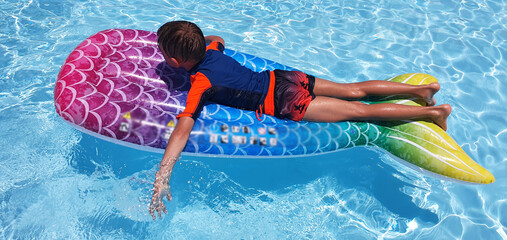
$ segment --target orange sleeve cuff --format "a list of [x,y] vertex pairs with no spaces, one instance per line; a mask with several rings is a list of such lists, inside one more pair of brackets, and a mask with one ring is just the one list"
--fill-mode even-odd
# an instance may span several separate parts
[[186,112],[183,112],[176,116],[176,119],[180,119],[182,117],[192,117],[194,116],[190,113]]
[[211,50],[215,50],[223,53],[224,52],[224,48],[225,48],[223,44],[217,41],[215,41],[211,42],[206,48],[206,51]]
[[211,42],[206,48],[206,51],[212,49],[210,50],[215,50],[219,51],[218,46],[219,42],[215,41]]

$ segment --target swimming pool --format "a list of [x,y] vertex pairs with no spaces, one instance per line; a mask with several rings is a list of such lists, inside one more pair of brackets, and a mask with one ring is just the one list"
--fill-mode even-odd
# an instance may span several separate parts
[[[0,238],[60,239],[64,238],[159,239],[327,239],[362,239],[385,238],[418,239],[507,239],[507,210],[506,175],[507,151],[506,82],[507,24],[506,3],[490,1],[442,2],[420,1],[349,1],[195,1],[112,1],[9,1],[0,5],[0,147]],[[73,48],[89,35],[107,28],[128,28],[155,30],[161,23],[176,19],[190,20],[199,24],[205,33],[224,36],[229,48],[271,59],[321,77],[340,82],[380,79],[407,72],[423,72],[436,76],[443,87],[436,97],[438,102],[451,104],[455,109],[449,120],[449,133],[471,157],[495,175],[496,182],[489,185],[468,185],[426,177],[399,164],[388,155],[369,149],[353,149],[320,156],[288,159],[238,159],[183,157],[176,167],[172,180],[173,201],[168,204],[169,214],[159,221],[152,221],[147,211],[156,165],[162,155],[125,148],[78,132],[58,118],[53,106],[53,87],[60,66]]]

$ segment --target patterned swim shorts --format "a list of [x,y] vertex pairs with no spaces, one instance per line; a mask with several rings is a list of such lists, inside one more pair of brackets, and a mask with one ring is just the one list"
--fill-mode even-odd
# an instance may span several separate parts
[[275,79],[274,94],[274,106],[275,110],[274,113],[276,117],[283,119],[290,119],[296,121],[301,121],[310,103],[315,97],[313,90],[315,83],[315,77],[299,71],[294,71],[274,70]]

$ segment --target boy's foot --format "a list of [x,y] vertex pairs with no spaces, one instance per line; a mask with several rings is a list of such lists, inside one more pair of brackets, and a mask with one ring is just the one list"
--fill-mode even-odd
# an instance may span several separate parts
[[429,106],[434,106],[436,103],[436,101],[434,97],[433,98],[434,94],[440,90],[440,85],[438,82],[434,82],[424,86],[426,87],[423,92],[422,90],[422,96],[421,96],[426,102],[428,107]]
[[450,114],[452,110],[452,107],[448,104],[444,104],[442,105],[441,105],[434,107],[437,112],[437,114],[431,120],[445,131],[447,130],[447,119]]

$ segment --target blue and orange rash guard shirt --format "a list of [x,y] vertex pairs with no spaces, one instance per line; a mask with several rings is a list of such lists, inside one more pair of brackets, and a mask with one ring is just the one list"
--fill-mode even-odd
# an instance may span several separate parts
[[177,116],[178,119],[183,116],[192,117],[195,121],[199,116],[205,103],[211,101],[220,104],[236,108],[255,111],[260,108],[267,114],[274,115],[273,90],[274,92],[274,75],[272,71],[255,72],[243,66],[235,60],[227,55],[223,54],[224,46],[218,42],[213,42],[208,45],[204,59],[190,70],[191,80],[191,87],[188,93],[185,110]]

